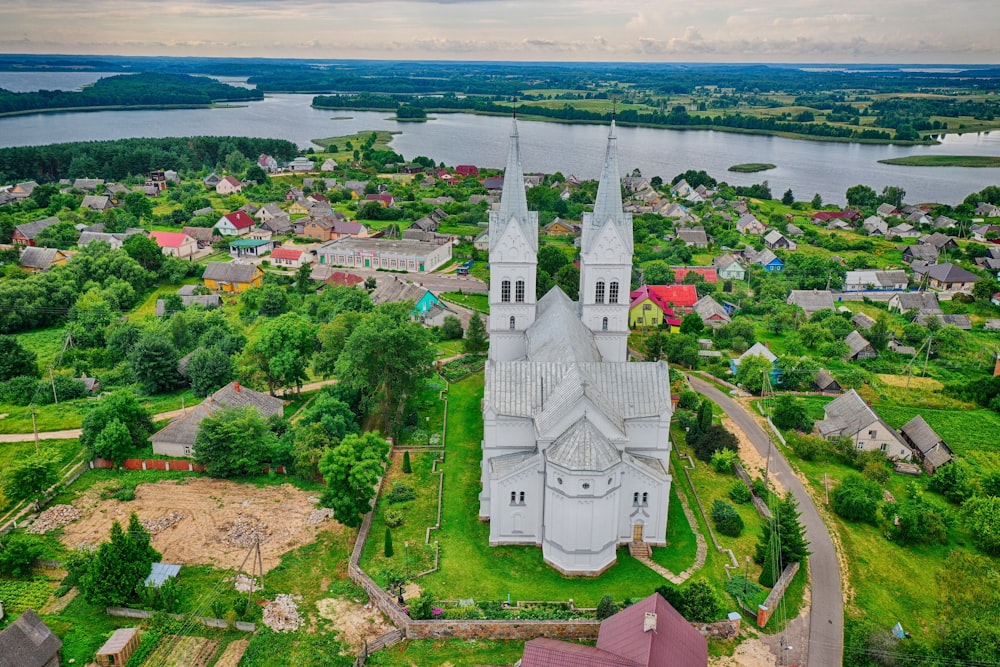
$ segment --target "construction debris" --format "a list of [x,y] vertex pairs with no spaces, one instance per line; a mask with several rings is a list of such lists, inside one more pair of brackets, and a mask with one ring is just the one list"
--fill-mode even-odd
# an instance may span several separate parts
[[267,540],[270,533],[267,525],[255,517],[241,514],[226,528],[225,543],[235,547],[247,548],[256,544],[264,544]]
[[286,594],[278,594],[275,599],[266,606],[263,611],[263,623],[274,631],[285,632],[298,630],[302,624],[302,619],[298,611],[297,605],[292,595]]
[[241,593],[248,593],[252,591],[258,591],[262,590],[262,587],[256,578],[242,573],[235,577],[234,585],[236,590]]
[[164,516],[154,519],[144,519],[139,522],[152,534],[156,534],[179,523],[183,519],[183,515],[179,512],[175,511]]
[[36,534],[42,534],[55,529],[61,528],[78,519],[81,515],[81,511],[70,505],[60,504],[62,505],[56,505],[42,512],[25,532]]
[[330,508],[321,508],[313,511],[308,518],[308,524],[313,525],[319,524],[334,517],[334,511]]

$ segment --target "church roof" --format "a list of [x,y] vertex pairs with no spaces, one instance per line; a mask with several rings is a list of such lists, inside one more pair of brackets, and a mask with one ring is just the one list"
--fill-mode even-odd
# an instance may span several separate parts
[[545,451],[545,456],[549,462],[573,471],[605,471],[621,461],[621,453],[586,417],[582,417],[554,441]]
[[526,331],[528,349],[527,356],[531,361],[600,361],[602,358],[594,338],[593,332],[580,321],[576,305],[557,285],[537,302],[536,317],[535,321]]
[[520,225],[524,236],[533,249],[537,250],[538,234],[537,212],[529,212],[526,197],[523,170],[521,162],[517,124],[514,119],[510,137],[510,144],[504,176],[500,203],[497,211],[491,212],[490,221],[491,238],[499,240],[502,234],[497,233],[513,219]]
[[521,451],[503,455],[491,457],[489,460],[492,471],[502,477],[519,469],[528,461],[536,457],[535,449],[528,451]]
[[614,121],[612,121],[607,144],[605,157],[594,206],[593,213],[583,215],[583,228],[582,248],[583,252],[592,252],[600,236],[597,232],[607,224],[611,224],[618,228],[620,237],[630,256],[633,250],[633,240],[631,215],[624,213],[621,192],[621,181],[618,163],[615,131],[616,127]]

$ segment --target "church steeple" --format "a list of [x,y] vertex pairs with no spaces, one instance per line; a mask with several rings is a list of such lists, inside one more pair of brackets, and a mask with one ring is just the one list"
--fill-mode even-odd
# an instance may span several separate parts
[[512,123],[508,156],[505,171],[498,216],[501,225],[508,225],[514,218],[525,232],[531,232],[525,235],[535,240],[537,245],[537,229],[526,229],[529,216],[524,181],[524,175],[521,161],[517,123],[515,118]]
[[621,179],[617,156],[616,122],[612,120],[608,138],[605,156],[592,216],[588,224],[584,225],[582,244],[584,251],[594,243],[600,234],[593,232],[608,224],[614,225],[620,230],[620,234],[630,253],[632,252],[632,240],[631,217],[624,214],[621,192]]

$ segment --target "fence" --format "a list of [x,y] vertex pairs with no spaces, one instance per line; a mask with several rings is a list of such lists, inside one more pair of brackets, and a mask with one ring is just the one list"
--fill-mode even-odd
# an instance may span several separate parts
[[[121,468],[127,470],[145,470],[175,472],[205,472],[205,466],[188,459],[125,459]],[[96,458],[88,463],[91,469],[115,469],[114,463],[104,459]],[[278,466],[273,469],[276,474],[287,474],[286,466]],[[261,471],[266,474],[271,473],[271,468],[266,466]]]
[[740,463],[734,463],[734,471],[737,476],[747,487],[751,493],[751,500],[759,515],[766,520],[770,521],[773,516],[765,501],[758,496],[754,492],[752,480]]
[[759,608],[757,618],[758,627],[764,627],[782,598],[795,575],[799,571],[800,563],[794,562],[785,567],[764,603]]
[[[130,608],[114,607],[110,607],[105,610],[108,615],[119,617],[138,619],[147,619],[155,615],[160,612]],[[230,627],[229,623],[223,619],[197,616],[193,619],[207,627],[224,629]],[[237,621],[232,624],[234,628],[243,632],[256,632],[256,625],[248,622]],[[165,614],[174,619],[184,619],[184,616],[180,614]]]

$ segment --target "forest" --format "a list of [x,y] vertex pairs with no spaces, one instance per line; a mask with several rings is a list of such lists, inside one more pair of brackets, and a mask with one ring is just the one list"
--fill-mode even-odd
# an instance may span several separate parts
[[179,171],[195,171],[224,163],[227,155],[236,151],[250,157],[265,153],[280,161],[292,160],[299,152],[297,146],[288,140],[242,137],[202,136],[174,138],[139,138],[103,141],[66,143],[26,147],[0,148],[0,182],[34,180],[40,183],[67,178],[101,178],[107,180],[119,180],[131,175],[147,174],[151,170],[169,168]]
[[0,114],[4,114],[59,109],[116,106],[120,107],[162,105],[181,106],[206,106],[215,102],[259,100],[264,98],[262,91],[226,85],[210,78],[190,75],[146,72],[138,74],[118,75],[102,78],[91,86],[79,91],[43,90],[32,92],[16,93],[0,89]]

